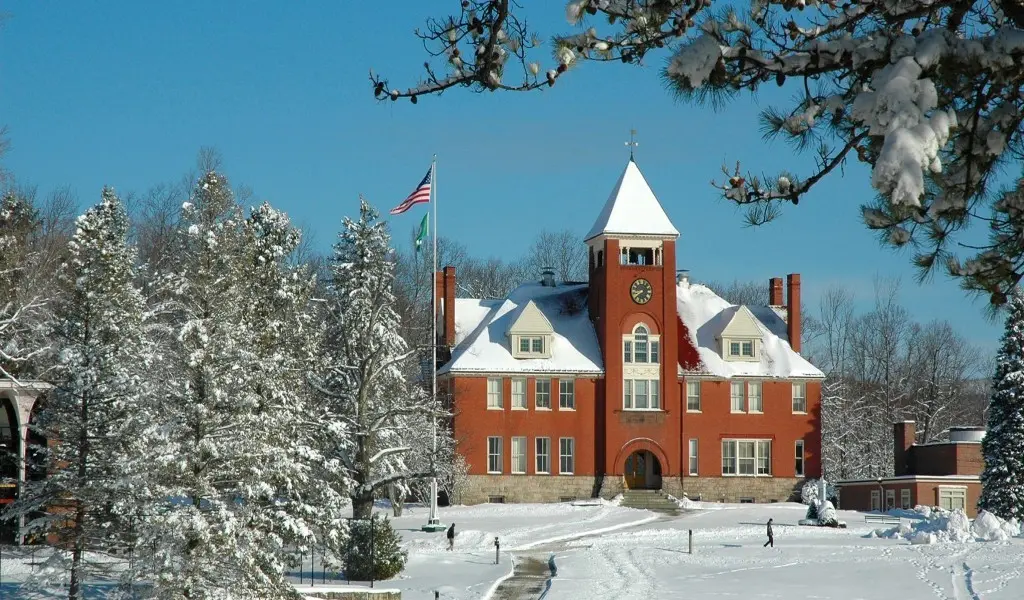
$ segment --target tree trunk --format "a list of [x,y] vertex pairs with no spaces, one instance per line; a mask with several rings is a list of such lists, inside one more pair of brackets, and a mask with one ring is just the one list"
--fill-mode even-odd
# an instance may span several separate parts
[[74,545],[72,555],[72,561],[68,596],[69,600],[80,600],[83,596],[81,586],[81,578],[82,562],[84,551],[84,533],[83,529],[85,514],[84,506],[80,500],[75,510]]
[[388,487],[388,494],[393,510],[393,517],[401,517],[404,506],[404,494],[399,486],[395,484],[390,484]]
[[358,519],[370,519],[372,514],[373,502],[373,495],[360,493],[352,497],[353,518]]

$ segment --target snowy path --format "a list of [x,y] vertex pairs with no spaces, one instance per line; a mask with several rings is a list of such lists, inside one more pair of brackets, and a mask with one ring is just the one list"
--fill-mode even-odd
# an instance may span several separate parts
[[[552,600],[563,598],[604,599],[674,597],[685,595],[690,598],[731,596],[786,599],[804,597],[839,599],[872,598],[978,600],[1024,598],[1024,582],[1021,578],[1024,540],[963,544],[911,545],[904,541],[862,537],[872,529],[863,524],[863,516],[853,512],[840,515],[851,523],[847,530],[798,527],[795,522],[802,516],[800,507],[792,505],[763,505],[747,508],[712,511],[649,524],[627,532],[613,532],[570,544],[556,557],[558,572],[548,597]],[[764,548],[764,523],[770,515],[775,519],[776,547]],[[687,554],[686,532],[691,527],[694,531],[694,555]]]

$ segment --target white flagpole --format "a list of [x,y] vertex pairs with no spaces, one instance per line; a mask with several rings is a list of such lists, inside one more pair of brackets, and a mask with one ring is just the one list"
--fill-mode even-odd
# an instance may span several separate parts
[[[433,309],[431,333],[432,361],[431,365],[432,381],[432,404],[436,406],[437,398],[437,307],[438,303],[437,292],[437,205],[436,182],[436,153],[432,159],[431,172],[431,202],[433,209],[433,266],[431,275],[433,295],[432,300]],[[438,493],[436,473],[436,465],[433,466],[435,471],[432,475],[430,492],[431,498],[428,522],[424,529],[434,531],[442,528],[437,513],[437,499]],[[436,415],[431,417],[432,430],[433,452],[432,464],[437,459],[437,432]],[[452,308],[446,306],[444,311],[448,311]]]

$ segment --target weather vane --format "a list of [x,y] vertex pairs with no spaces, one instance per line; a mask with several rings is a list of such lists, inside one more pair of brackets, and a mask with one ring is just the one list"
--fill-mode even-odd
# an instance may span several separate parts
[[632,160],[634,157],[634,149],[640,144],[635,140],[636,130],[631,128],[630,133],[630,141],[625,143],[626,146],[630,147],[630,159]]

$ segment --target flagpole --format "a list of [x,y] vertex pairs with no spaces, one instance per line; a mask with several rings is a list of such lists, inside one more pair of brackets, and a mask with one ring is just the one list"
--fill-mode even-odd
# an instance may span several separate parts
[[[432,301],[433,309],[431,331],[432,362],[431,366],[432,380],[432,404],[436,409],[437,399],[437,309],[438,302],[437,293],[437,206],[436,181],[436,154],[432,158],[431,171],[431,202],[433,209],[433,263],[431,275],[432,283]],[[438,493],[436,471],[437,449],[437,432],[436,413],[431,418],[433,450],[432,461],[431,498],[428,522],[424,529],[434,531],[442,529],[437,513],[437,499]],[[445,306],[445,312],[449,311],[453,308]]]

